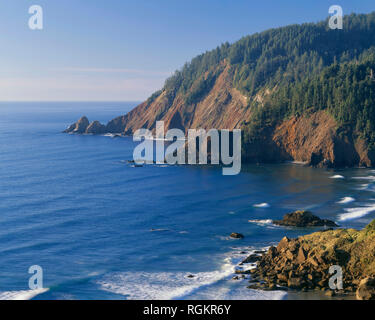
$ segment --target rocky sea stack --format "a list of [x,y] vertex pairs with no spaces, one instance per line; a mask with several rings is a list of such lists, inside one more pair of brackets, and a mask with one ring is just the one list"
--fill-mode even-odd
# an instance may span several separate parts
[[282,220],[274,220],[273,223],[277,225],[283,226],[304,227],[320,227],[324,226],[329,227],[337,227],[338,225],[334,222],[330,220],[326,219],[321,219],[308,211],[296,211],[285,215]]
[[270,247],[267,253],[263,254],[257,264],[257,268],[252,270],[252,278],[250,288],[273,289],[280,289],[280,288],[301,290],[305,291],[317,289],[327,291],[330,295],[338,293],[329,289],[329,280],[331,276],[329,270],[331,266],[341,266],[343,276],[343,288],[342,293],[353,293],[357,291],[357,299],[375,299],[375,283],[373,279],[375,275],[375,220],[361,231],[350,229],[341,229],[321,231],[295,239],[283,238],[277,246]]
[[237,239],[243,239],[244,237],[242,234],[233,232],[232,234],[231,232],[230,238]]
[[72,133],[81,134],[85,133],[87,128],[89,125],[89,121],[87,117],[85,116],[83,116],[75,123],[71,125],[65,130],[62,132],[67,133]]
[[105,125],[103,125],[98,121],[94,121],[90,123],[87,117],[83,116],[75,123],[71,125],[65,130],[64,129],[63,133],[85,134],[104,134],[108,132]]

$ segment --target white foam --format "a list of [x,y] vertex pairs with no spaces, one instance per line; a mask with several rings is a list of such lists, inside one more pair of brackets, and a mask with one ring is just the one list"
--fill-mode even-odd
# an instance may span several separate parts
[[360,186],[354,189],[358,190],[362,190],[360,191],[364,190],[368,190],[370,185],[371,184],[360,184]]
[[350,220],[363,217],[375,211],[375,205],[371,206],[361,207],[354,208],[351,208],[345,209],[346,213],[339,215],[339,220],[342,221]]
[[345,197],[343,198],[339,201],[336,203],[341,204],[345,204],[350,203],[355,201],[355,198],[351,197]]
[[271,206],[267,203],[261,203],[259,204],[254,204],[253,207],[260,208],[268,208]]
[[[219,270],[195,273],[183,272],[121,272],[106,276],[98,282],[102,290],[122,295],[131,300],[158,300],[187,299],[257,299],[282,299],[286,294],[282,292],[266,292],[247,289],[246,278],[242,281],[235,281],[231,279],[240,262],[252,252],[247,251],[241,251],[241,247],[237,249],[223,260],[223,265]],[[255,267],[251,264],[240,266],[244,270]],[[193,277],[189,277],[192,273]]]
[[366,180],[368,180],[375,181],[375,176],[361,176],[359,177],[353,177],[353,179]]
[[114,274],[98,282],[103,290],[127,296],[127,299],[136,300],[142,299],[149,300],[164,300],[181,299],[186,295],[191,293],[198,288],[212,284],[234,273],[234,267],[231,265],[227,265],[223,269],[218,271],[194,273],[193,279],[187,276],[191,273],[181,272],[127,272]]
[[344,179],[345,177],[341,175],[335,175],[330,177],[332,179]]
[[48,291],[50,289],[46,288],[44,289],[30,290],[12,291],[0,292],[0,300],[29,300],[33,298],[38,295]]
[[274,222],[270,219],[261,219],[259,220],[248,220],[248,222],[257,224],[262,225],[266,225],[271,224]]

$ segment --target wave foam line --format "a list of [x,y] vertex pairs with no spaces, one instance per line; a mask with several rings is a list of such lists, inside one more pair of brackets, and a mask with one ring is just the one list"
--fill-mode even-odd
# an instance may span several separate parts
[[50,289],[46,288],[45,289],[31,290],[11,291],[0,292],[0,300],[30,300],[36,296],[46,292]]
[[[218,283],[223,280],[230,281],[236,269],[240,267],[238,265],[250,252],[243,252],[238,248],[224,259],[224,263],[220,269],[215,271],[192,273],[193,277],[189,277],[190,273],[184,272],[121,272],[106,276],[101,280],[97,282],[103,290],[125,296],[128,300],[157,300],[188,299],[196,297],[214,299],[250,299],[260,299],[264,296],[260,292],[248,289],[243,283],[237,282],[245,290],[234,291]],[[271,299],[281,299],[285,296],[279,292],[272,292],[268,298]],[[244,270],[252,266],[240,266]]]
[[355,201],[355,198],[351,197],[345,197],[343,198],[339,201],[336,203],[341,204],[345,204],[350,203]]
[[351,208],[345,209],[346,213],[339,215],[339,221],[353,220],[354,219],[360,218],[369,214],[375,211],[375,206],[369,206],[365,207]]
[[271,224],[274,222],[270,219],[261,219],[259,220],[248,220],[248,222],[257,224],[262,225],[266,225]]
[[268,208],[271,206],[267,203],[261,203],[259,204],[254,204],[253,207],[260,208]]
[[193,278],[188,277],[189,274],[184,272],[162,272],[158,273],[146,272],[127,272],[115,274],[98,282],[103,290],[126,296],[129,300],[169,300],[181,298],[199,288],[212,284],[229,276],[234,273],[234,266],[230,265],[223,270],[210,272],[205,272],[195,273]]
[[375,181],[375,176],[359,176],[357,177],[353,177],[353,179],[362,180],[368,180]]
[[341,175],[335,175],[330,177],[332,179],[344,179],[345,177]]

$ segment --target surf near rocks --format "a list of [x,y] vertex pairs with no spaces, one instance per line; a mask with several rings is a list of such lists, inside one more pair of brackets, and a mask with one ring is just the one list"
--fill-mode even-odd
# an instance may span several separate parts
[[[375,296],[370,292],[375,292],[375,281],[367,281],[365,284],[363,279],[375,277],[375,262],[373,258],[375,253],[375,220],[361,231],[350,229],[341,229],[320,231],[294,239],[284,237],[277,246],[270,247],[267,253],[263,254],[257,263],[257,267],[251,271],[252,277],[249,288],[253,289],[274,290],[300,290],[304,291],[315,290],[325,291],[327,295],[331,296],[339,294],[344,295],[353,295],[357,290],[357,296],[374,300]],[[332,275],[329,269],[333,266],[339,266],[342,270],[342,280],[343,286],[342,290],[334,290],[329,286]]]

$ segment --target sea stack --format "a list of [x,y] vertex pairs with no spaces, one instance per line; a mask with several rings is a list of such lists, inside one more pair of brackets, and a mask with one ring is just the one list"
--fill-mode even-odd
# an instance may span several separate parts
[[320,227],[324,226],[329,227],[337,227],[337,224],[333,221],[326,219],[321,219],[308,211],[300,210],[302,211],[297,211],[284,215],[283,220],[274,220],[273,223],[277,225],[283,226],[300,227]]
[[91,124],[86,116],[83,116],[75,123],[71,125],[65,130],[64,129],[63,133],[85,134],[103,134],[107,132],[106,127],[107,126],[103,125],[98,121],[93,121]]

